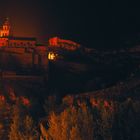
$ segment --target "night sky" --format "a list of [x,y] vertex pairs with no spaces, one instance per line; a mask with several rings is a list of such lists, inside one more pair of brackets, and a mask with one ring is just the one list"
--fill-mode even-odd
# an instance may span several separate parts
[[140,3],[130,3],[126,0],[118,1],[107,1],[103,0],[99,1],[90,0],[0,0],[0,24],[5,17],[9,17],[12,24],[13,31],[12,31],[15,36],[36,36],[41,42],[42,40],[47,41],[49,37],[58,36],[65,39],[69,39],[75,41],[84,45],[85,46],[98,48],[117,47],[121,46],[122,42],[128,41],[134,38],[140,38]]

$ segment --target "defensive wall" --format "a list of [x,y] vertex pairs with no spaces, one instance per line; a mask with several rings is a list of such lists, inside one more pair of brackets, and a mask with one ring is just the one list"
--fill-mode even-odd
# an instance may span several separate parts
[[26,52],[24,48],[6,48],[2,50],[0,50],[0,66],[3,67],[8,67],[8,66],[13,68],[16,67],[33,68],[31,67],[35,66],[43,68],[47,68],[48,62],[47,53],[39,53],[32,51],[34,52]]

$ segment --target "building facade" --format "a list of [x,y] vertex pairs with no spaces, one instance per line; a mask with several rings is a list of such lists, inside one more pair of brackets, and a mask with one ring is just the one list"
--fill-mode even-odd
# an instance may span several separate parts
[[34,48],[36,45],[36,38],[22,37],[15,37],[11,35],[11,26],[8,18],[7,18],[4,23],[0,29],[0,47],[22,47],[27,48],[25,47],[29,48],[28,47]]
[[49,46],[51,47],[55,47],[65,49],[70,51],[74,51],[80,48],[81,47],[80,44],[74,42],[70,40],[67,40],[61,39],[57,37],[52,37],[54,38],[50,38],[49,41]]

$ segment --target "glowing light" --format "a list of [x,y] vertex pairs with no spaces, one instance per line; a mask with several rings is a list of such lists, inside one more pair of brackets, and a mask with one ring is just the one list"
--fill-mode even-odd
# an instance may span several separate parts
[[16,101],[17,97],[15,95],[13,91],[12,90],[9,94],[9,96],[12,101]]
[[56,56],[54,53],[50,52],[49,51],[48,58],[50,60],[55,60]]
[[21,96],[20,98],[23,104],[23,105],[28,106],[30,106],[30,102],[28,98]]
[[0,96],[0,101],[5,101],[5,96],[1,95]]

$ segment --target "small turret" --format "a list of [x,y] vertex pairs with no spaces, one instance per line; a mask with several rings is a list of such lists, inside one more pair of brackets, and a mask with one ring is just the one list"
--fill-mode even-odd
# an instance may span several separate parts
[[6,18],[6,19],[3,25],[1,30],[0,31],[0,37],[6,37],[10,36],[10,25],[9,18]]

